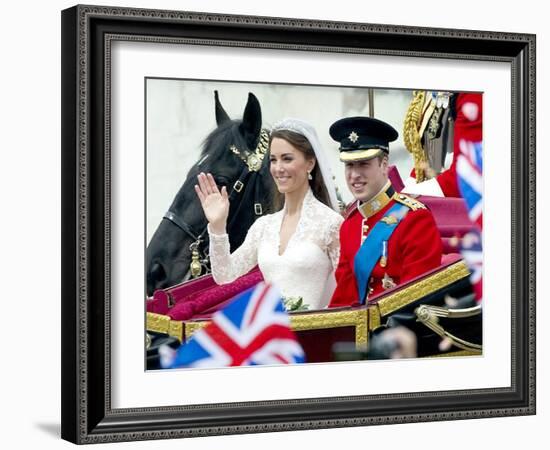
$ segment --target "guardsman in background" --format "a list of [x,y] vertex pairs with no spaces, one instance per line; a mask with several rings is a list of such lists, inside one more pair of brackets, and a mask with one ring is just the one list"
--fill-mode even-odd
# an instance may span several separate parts
[[[436,130],[432,133],[435,137],[438,130],[452,146],[453,158],[450,167],[444,171],[440,166],[433,167],[429,157],[426,163],[426,174],[422,173],[419,178],[415,168],[405,183],[404,193],[417,194],[441,197],[460,197],[461,193],[458,186],[456,166],[461,149],[461,142],[482,142],[482,118],[483,114],[482,101],[482,93],[456,93],[439,108],[436,100],[431,100],[435,108],[434,113],[429,107],[420,114],[411,114],[414,109],[414,104],[424,91],[415,91],[415,95],[405,119],[405,141],[409,150],[413,153],[416,167],[418,163],[418,154],[425,152],[429,155],[429,149],[433,142],[430,138],[430,130]],[[434,116],[450,118],[438,122],[432,123]],[[434,177],[426,176],[433,171]],[[418,118],[417,123],[409,118]],[[446,111],[442,114],[435,114],[439,111]],[[446,128],[453,128],[449,133]],[[442,93],[438,93],[438,100],[442,94]]]
[[345,163],[345,176],[348,187],[356,200],[349,209],[340,230],[341,253],[336,275],[337,286],[329,305],[333,307],[365,304],[371,296],[409,280],[439,266],[441,262],[442,250],[441,238],[432,214],[423,204],[408,196],[395,192],[388,178],[389,143],[397,139],[398,132],[387,123],[373,118],[363,117],[349,117],[337,121],[329,129],[331,137],[340,144],[340,160]]

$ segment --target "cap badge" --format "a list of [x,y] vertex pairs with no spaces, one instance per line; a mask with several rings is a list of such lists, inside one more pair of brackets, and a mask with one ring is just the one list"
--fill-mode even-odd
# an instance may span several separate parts
[[349,134],[348,138],[352,143],[356,143],[359,137],[357,133],[354,131],[353,131]]

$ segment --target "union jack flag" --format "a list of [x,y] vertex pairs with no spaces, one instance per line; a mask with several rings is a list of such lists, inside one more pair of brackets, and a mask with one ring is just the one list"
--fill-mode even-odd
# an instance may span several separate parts
[[459,144],[460,148],[460,153],[458,157],[456,170],[458,185],[467,207],[469,218],[476,224],[478,229],[467,234],[462,238],[461,253],[471,272],[470,278],[476,298],[478,302],[482,302],[482,237],[481,233],[483,222],[483,213],[482,209],[483,205],[482,160],[482,143],[461,140]]
[[482,142],[472,142],[461,140],[459,145],[461,152],[458,156],[456,169],[459,189],[466,203],[470,219],[482,229],[483,186],[482,171]]
[[161,365],[166,368],[191,367],[205,368],[248,365],[304,363],[305,359],[304,352],[290,326],[289,317],[283,306],[280,294],[274,287],[261,282],[255,287],[243,293],[222,310],[215,313],[209,325],[193,334],[190,340],[171,355],[161,358]]

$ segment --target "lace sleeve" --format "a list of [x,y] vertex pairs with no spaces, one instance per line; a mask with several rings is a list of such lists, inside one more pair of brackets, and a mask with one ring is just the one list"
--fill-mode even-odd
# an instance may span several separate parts
[[325,242],[327,250],[327,253],[330,259],[333,271],[338,265],[340,254],[340,241],[339,237],[340,229],[343,219],[340,215],[336,215],[334,220],[331,224],[327,231]]
[[210,240],[209,251],[211,265],[212,275],[215,282],[220,285],[229,283],[250,271],[257,263],[258,244],[262,228],[261,219],[257,219],[249,229],[245,240],[240,247],[230,254],[230,246],[228,234],[218,235],[211,233],[208,225],[208,231]]

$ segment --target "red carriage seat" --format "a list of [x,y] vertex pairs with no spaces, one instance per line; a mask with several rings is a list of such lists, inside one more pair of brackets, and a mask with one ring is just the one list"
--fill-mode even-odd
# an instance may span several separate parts
[[154,291],[153,298],[147,300],[146,307],[148,312],[169,316],[173,320],[181,321],[190,319],[204,312],[217,310],[230,301],[236,295],[262,281],[263,277],[257,266],[247,274],[228,284],[219,286],[214,281],[210,274],[166,289]]

